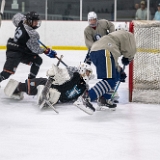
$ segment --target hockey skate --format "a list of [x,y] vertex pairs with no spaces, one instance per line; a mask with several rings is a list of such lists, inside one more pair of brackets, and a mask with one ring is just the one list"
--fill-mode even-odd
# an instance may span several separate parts
[[86,113],[90,115],[92,115],[95,111],[95,109],[91,103],[90,104],[89,98],[83,97],[85,96],[81,96],[77,99],[78,100],[73,103],[73,104]]
[[102,96],[98,98],[97,103],[98,104],[97,111],[106,110],[106,107],[113,111],[115,111],[117,106],[117,104],[116,104],[112,101],[110,99],[108,100],[106,99]]

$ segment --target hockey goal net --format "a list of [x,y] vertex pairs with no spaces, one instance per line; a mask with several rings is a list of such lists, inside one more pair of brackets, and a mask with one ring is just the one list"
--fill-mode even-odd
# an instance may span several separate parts
[[130,24],[130,31],[134,34],[136,42],[137,52],[134,58],[134,60],[129,66],[129,101],[147,103],[155,103],[160,104],[160,22],[158,21],[132,21]]

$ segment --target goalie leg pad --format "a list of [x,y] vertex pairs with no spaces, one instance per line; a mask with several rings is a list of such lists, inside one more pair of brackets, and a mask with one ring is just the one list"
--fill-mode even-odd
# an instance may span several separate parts
[[18,99],[23,99],[23,92],[21,92],[14,94],[14,92],[18,86],[19,84],[19,82],[13,79],[10,79],[6,86],[5,85],[4,91],[5,95],[11,98]]
[[44,85],[40,85],[37,87],[38,93],[37,92],[38,101],[38,105],[41,105],[44,101],[46,99],[52,103],[53,106],[56,102],[57,104],[57,100],[58,101],[61,94],[60,92],[53,88],[51,88],[49,89],[49,93],[47,93],[46,98],[43,96],[42,92],[45,86]]
[[50,88],[49,91],[48,95],[47,93],[47,98],[52,104],[53,105],[57,103],[60,97],[61,93],[55,89],[54,88]]
[[43,88],[44,90],[44,85],[41,85],[37,86],[37,100],[38,98],[37,104],[40,105],[43,103],[44,99],[42,93]]
[[9,97],[11,97],[18,86],[19,84],[19,82],[13,79],[10,79],[6,86],[5,85],[4,91],[5,95]]

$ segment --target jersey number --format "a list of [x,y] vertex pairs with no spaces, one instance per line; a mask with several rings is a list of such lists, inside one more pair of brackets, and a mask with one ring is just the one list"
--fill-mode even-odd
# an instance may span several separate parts
[[22,31],[19,26],[15,32],[14,38],[14,42],[17,42],[19,38],[20,38],[22,34]]

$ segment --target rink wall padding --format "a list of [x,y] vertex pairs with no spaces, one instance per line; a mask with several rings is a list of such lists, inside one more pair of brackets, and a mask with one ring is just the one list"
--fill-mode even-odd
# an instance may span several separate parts
[[[85,48],[84,35],[84,30],[88,23],[87,21],[42,21],[41,27],[37,29],[37,30],[40,36],[40,40],[47,46],[53,49],[58,50],[87,50],[86,46]],[[9,37],[13,37],[14,36],[14,32],[16,28],[13,24],[12,21],[4,20],[3,19],[2,24],[0,30],[0,49],[2,50],[6,49],[6,44]],[[126,23],[126,22],[113,22],[115,25],[123,23]],[[128,26],[129,22],[127,22],[127,23]]]

